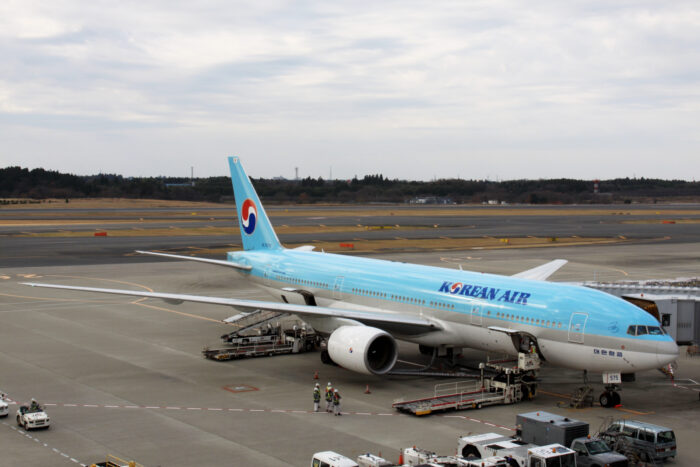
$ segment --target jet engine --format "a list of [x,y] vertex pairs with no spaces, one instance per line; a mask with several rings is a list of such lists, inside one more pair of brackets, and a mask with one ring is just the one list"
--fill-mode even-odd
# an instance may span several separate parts
[[374,327],[345,325],[338,328],[329,336],[327,344],[328,352],[333,362],[349,370],[366,374],[384,374],[391,370],[397,360],[398,354],[397,344],[392,336],[383,330]]

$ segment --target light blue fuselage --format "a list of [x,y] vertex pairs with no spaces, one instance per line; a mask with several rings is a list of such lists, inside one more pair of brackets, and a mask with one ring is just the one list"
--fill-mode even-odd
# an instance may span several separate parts
[[[518,350],[509,334],[488,327],[513,330],[535,337],[544,360],[558,366],[595,371],[612,371],[629,372],[660,367],[677,358],[678,348],[668,335],[631,336],[626,332],[631,325],[660,326],[656,319],[641,309],[621,299],[592,289],[576,286],[428,266],[317,252],[281,249],[229,252],[229,260],[252,266],[252,271],[243,273],[278,299],[284,294],[284,288],[311,292],[320,306],[342,307],[350,304],[356,308],[386,312],[413,313],[438,323],[443,331],[397,337],[430,346],[445,345],[516,354]],[[332,332],[335,323],[324,329],[324,317],[311,322],[321,331]]]

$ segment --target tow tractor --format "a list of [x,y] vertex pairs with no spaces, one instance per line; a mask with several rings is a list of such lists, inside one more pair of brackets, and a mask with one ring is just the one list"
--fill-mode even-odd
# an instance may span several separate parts
[[28,405],[21,405],[18,409],[16,415],[16,419],[18,426],[22,427],[27,431],[31,429],[44,428],[49,428],[50,424],[49,416],[45,413],[43,407],[33,400],[32,403]]
[[536,395],[537,385],[534,374],[540,365],[539,356],[535,353],[522,353],[518,355],[517,365],[513,366],[514,360],[479,363],[480,374],[477,381],[462,381],[435,385],[433,394],[428,397],[410,400],[396,400],[392,405],[396,410],[413,414],[419,416],[447,410],[479,409],[491,405],[513,404],[524,400],[530,400]]

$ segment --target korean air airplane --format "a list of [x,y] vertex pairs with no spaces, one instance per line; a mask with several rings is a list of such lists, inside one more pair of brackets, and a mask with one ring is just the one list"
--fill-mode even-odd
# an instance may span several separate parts
[[268,310],[296,314],[327,339],[327,351],[321,355],[349,370],[367,374],[386,374],[397,362],[397,339],[419,344],[423,350],[471,348],[517,356],[520,351],[536,352],[540,359],[550,365],[603,374],[607,389],[601,396],[601,404],[609,407],[620,402],[616,389],[622,374],[663,367],[678,357],[678,347],[669,335],[665,335],[658,321],[645,311],[617,297],[585,287],[545,282],[547,278],[567,261],[557,260],[510,277],[313,251],[312,246],[286,250],[279,241],[256,193],[238,158],[230,156],[229,162],[244,251],[228,252],[226,260],[187,257],[153,252],[140,253],[214,264],[230,268],[271,295],[275,301],[259,301],[165,293],[27,283],[33,286],[159,298],[174,302],[188,301],[231,306],[243,311]]

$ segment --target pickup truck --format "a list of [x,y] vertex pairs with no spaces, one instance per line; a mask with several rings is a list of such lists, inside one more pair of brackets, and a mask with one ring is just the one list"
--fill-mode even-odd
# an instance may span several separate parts
[[605,466],[614,467],[628,467],[628,457],[614,451],[602,440],[598,438],[588,437],[574,439],[570,448],[575,451],[577,455],[577,467],[601,467]]

